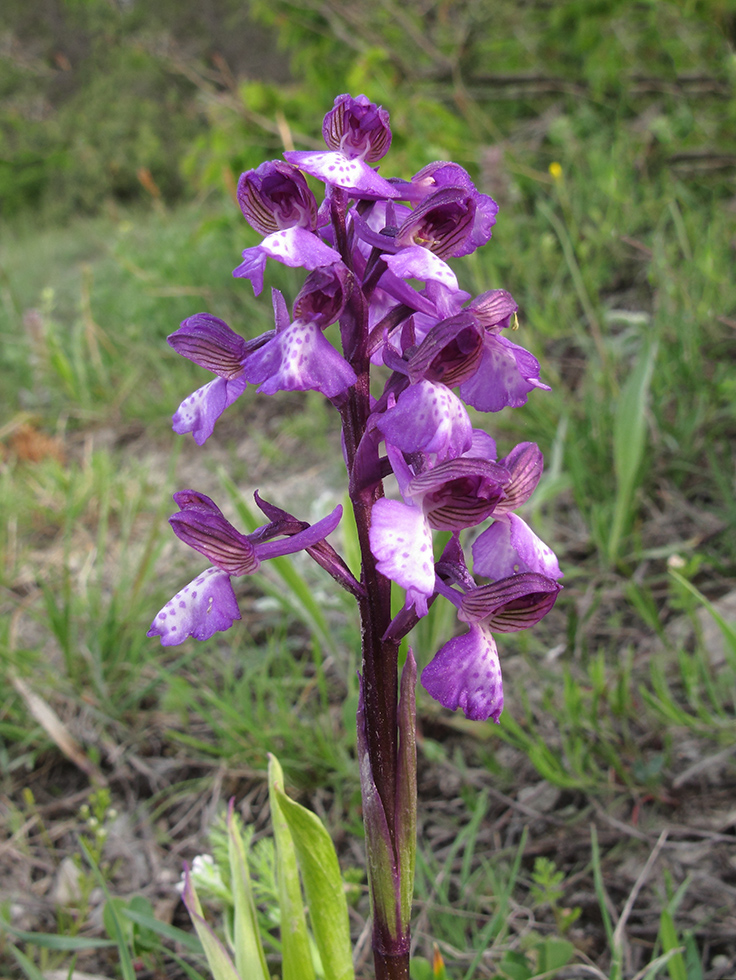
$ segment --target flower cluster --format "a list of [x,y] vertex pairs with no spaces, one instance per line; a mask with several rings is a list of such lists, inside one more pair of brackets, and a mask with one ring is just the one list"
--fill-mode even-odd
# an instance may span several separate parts
[[[252,384],[261,392],[317,390],[340,411],[351,498],[368,514],[366,533],[375,570],[405,590],[405,606],[384,632],[383,640],[399,642],[439,595],[453,603],[465,631],[444,645],[421,674],[424,687],[446,708],[461,708],[470,719],[498,719],[504,699],[494,633],[521,630],[539,621],[556,601],[561,573],[555,556],[516,512],[532,495],[542,473],[542,455],[535,443],[523,442],[499,459],[493,438],[472,425],[467,406],[486,413],[524,404],[533,388],[545,389],[536,358],[509,338],[518,307],[507,291],[496,288],[473,298],[461,289],[448,259],[467,255],[490,240],[498,209],[491,197],[478,191],[464,169],[451,162],[432,162],[407,181],[380,176],[375,165],[392,143],[387,112],[362,96],[341,95],[323,122],[326,151],[290,152],[240,176],[237,196],[244,216],[264,240],[246,251],[233,275],[250,280],[256,296],[261,292],[268,258],[308,272],[290,312],[284,295],[273,289],[274,329],[248,342],[215,316],[203,313],[187,318],[168,341],[174,349],[216,376],[184,401],[174,416],[174,429],[204,444],[220,415]],[[191,490],[174,495],[181,512],[170,518],[175,533],[213,563],[159,612],[149,632],[168,644],[208,637],[240,617],[230,577],[252,573],[264,559],[305,549],[341,584],[360,599],[368,586],[365,573],[358,582],[325,539],[339,523],[339,509],[312,526],[258,500],[270,522],[247,537],[234,529],[210,499]],[[461,533],[490,521],[472,543],[472,575],[460,541]],[[433,531],[450,532],[450,541],[438,557],[433,547]],[[325,183],[324,201],[319,205],[304,174]],[[340,350],[326,335],[326,329],[338,323]],[[384,497],[384,480],[395,477],[396,495]],[[384,381],[378,398],[370,373]]]

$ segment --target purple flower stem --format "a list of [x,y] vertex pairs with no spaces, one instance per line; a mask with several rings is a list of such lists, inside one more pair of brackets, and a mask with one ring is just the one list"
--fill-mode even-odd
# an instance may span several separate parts
[[[393,851],[397,851],[396,794],[399,761],[398,668],[398,641],[383,638],[391,622],[391,581],[377,570],[369,539],[372,507],[384,495],[381,481],[369,487],[357,487],[351,478],[350,494],[362,557],[361,578],[364,594],[357,598],[361,620],[363,696],[366,742],[374,784],[383,804]],[[340,327],[344,333],[360,339],[351,351],[350,364],[358,377],[341,408],[344,441],[348,470],[351,475],[359,443],[365,432],[370,411],[369,360],[367,348],[367,305],[349,304]],[[372,897],[374,962],[377,980],[409,980],[409,929],[397,931],[396,926],[378,905],[375,893]],[[344,228],[344,202],[335,196],[332,202],[332,217],[339,248],[343,245],[340,227]]]

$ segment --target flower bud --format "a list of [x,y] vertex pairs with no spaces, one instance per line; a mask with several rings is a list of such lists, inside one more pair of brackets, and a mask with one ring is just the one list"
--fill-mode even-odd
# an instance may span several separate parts
[[388,111],[371,103],[364,94],[354,98],[347,94],[336,97],[333,109],[326,114],[323,124],[323,136],[329,149],[335,151],[339,151],[349,158],[359,158],[371,163],[381,159],[387,152],[391,143],[391,134]]

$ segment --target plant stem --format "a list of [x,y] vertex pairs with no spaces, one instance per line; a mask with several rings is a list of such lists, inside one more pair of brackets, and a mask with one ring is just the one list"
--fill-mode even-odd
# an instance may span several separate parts
[[[378,571],[369,538],[372,507],[384,494],[381,480],[364,487],[355,477],[354,468],[359,446],[365,434],[370,411],[370,358],[368,352],[368,305],[359,293],[352,297],[340,321],[344,350],[356,374],[356,380],[341,408],[345,453],[350,482],[350,497],[354,512],[361,554],[361,583],[365,591],[358,600],[361,623],[363,712],[367,752],[373,783],[382,803],[392,850],[398,863],[397,820],[397,776],[399,769],[399,726],[398,641],[382,640],[391,622],[391,581]],[[374,962],[377,980],[409,980],[409,931],[397,922],[395,913],[383,908],[371,883],[372,893]],[[344,212],[347,202],[344,196],[336,193],[332,202],[332,219],[336,243],[350,268],[350,256],[346,238]]]

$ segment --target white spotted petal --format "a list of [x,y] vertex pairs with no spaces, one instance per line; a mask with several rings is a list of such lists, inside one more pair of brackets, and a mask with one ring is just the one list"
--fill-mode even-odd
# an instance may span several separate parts
[[326,339],[317,323],[297,320],[278,333],[267,343],[249,357],[245,364],[244,373],[249,382],[260,385],[258,392],[270,394],[283,390],[318,390],[327,397],[334,397],[347,389],[356,379],[355,371]]
[[241,617],[228,572],[211,566],[199,575],[172,598],[157,614],[147,634],[149,637],[160,636],[162,645],[166,646],[178,644],[190,636],[200,641],[208,639],[216,632],[226,630]]
[[431,530],[420,508],[397,501],[383,498],[376,502],[372,511],[370,534],[370,544],[372,553],[378,560],[377,567],[380,572],[408,591],[413,589],[412,598],[419,616],[427,614],[427,598],[433,594],[435,578]]
[[473,436],[472,425],[466,409],[460,400],[447,386],[423,380],[410,386],[401,393],[395,406],[389,409],[375,423],[389,443],[408,453],[419,451],[436,454],[438,462],[458,457],[471,448]]
[[440,283],[452,292],[457,292],[459,288],[456,275],[449,265],[441,258],[422,246],[416,245],[403,248],[395,255],[384,255],[383,260],[395,275],[402,279],[418,279],[426,282],[431,281]]
[[480,624],[473,624],[468,632],[451,640],[441,648],[422,673],[421,682],[431,696],[449,710],[462,709],[468,719],[475,720],[486,720],[490,718],[497,722],[503,707],[503,694],[501,670],[496,644],[492,634]]

